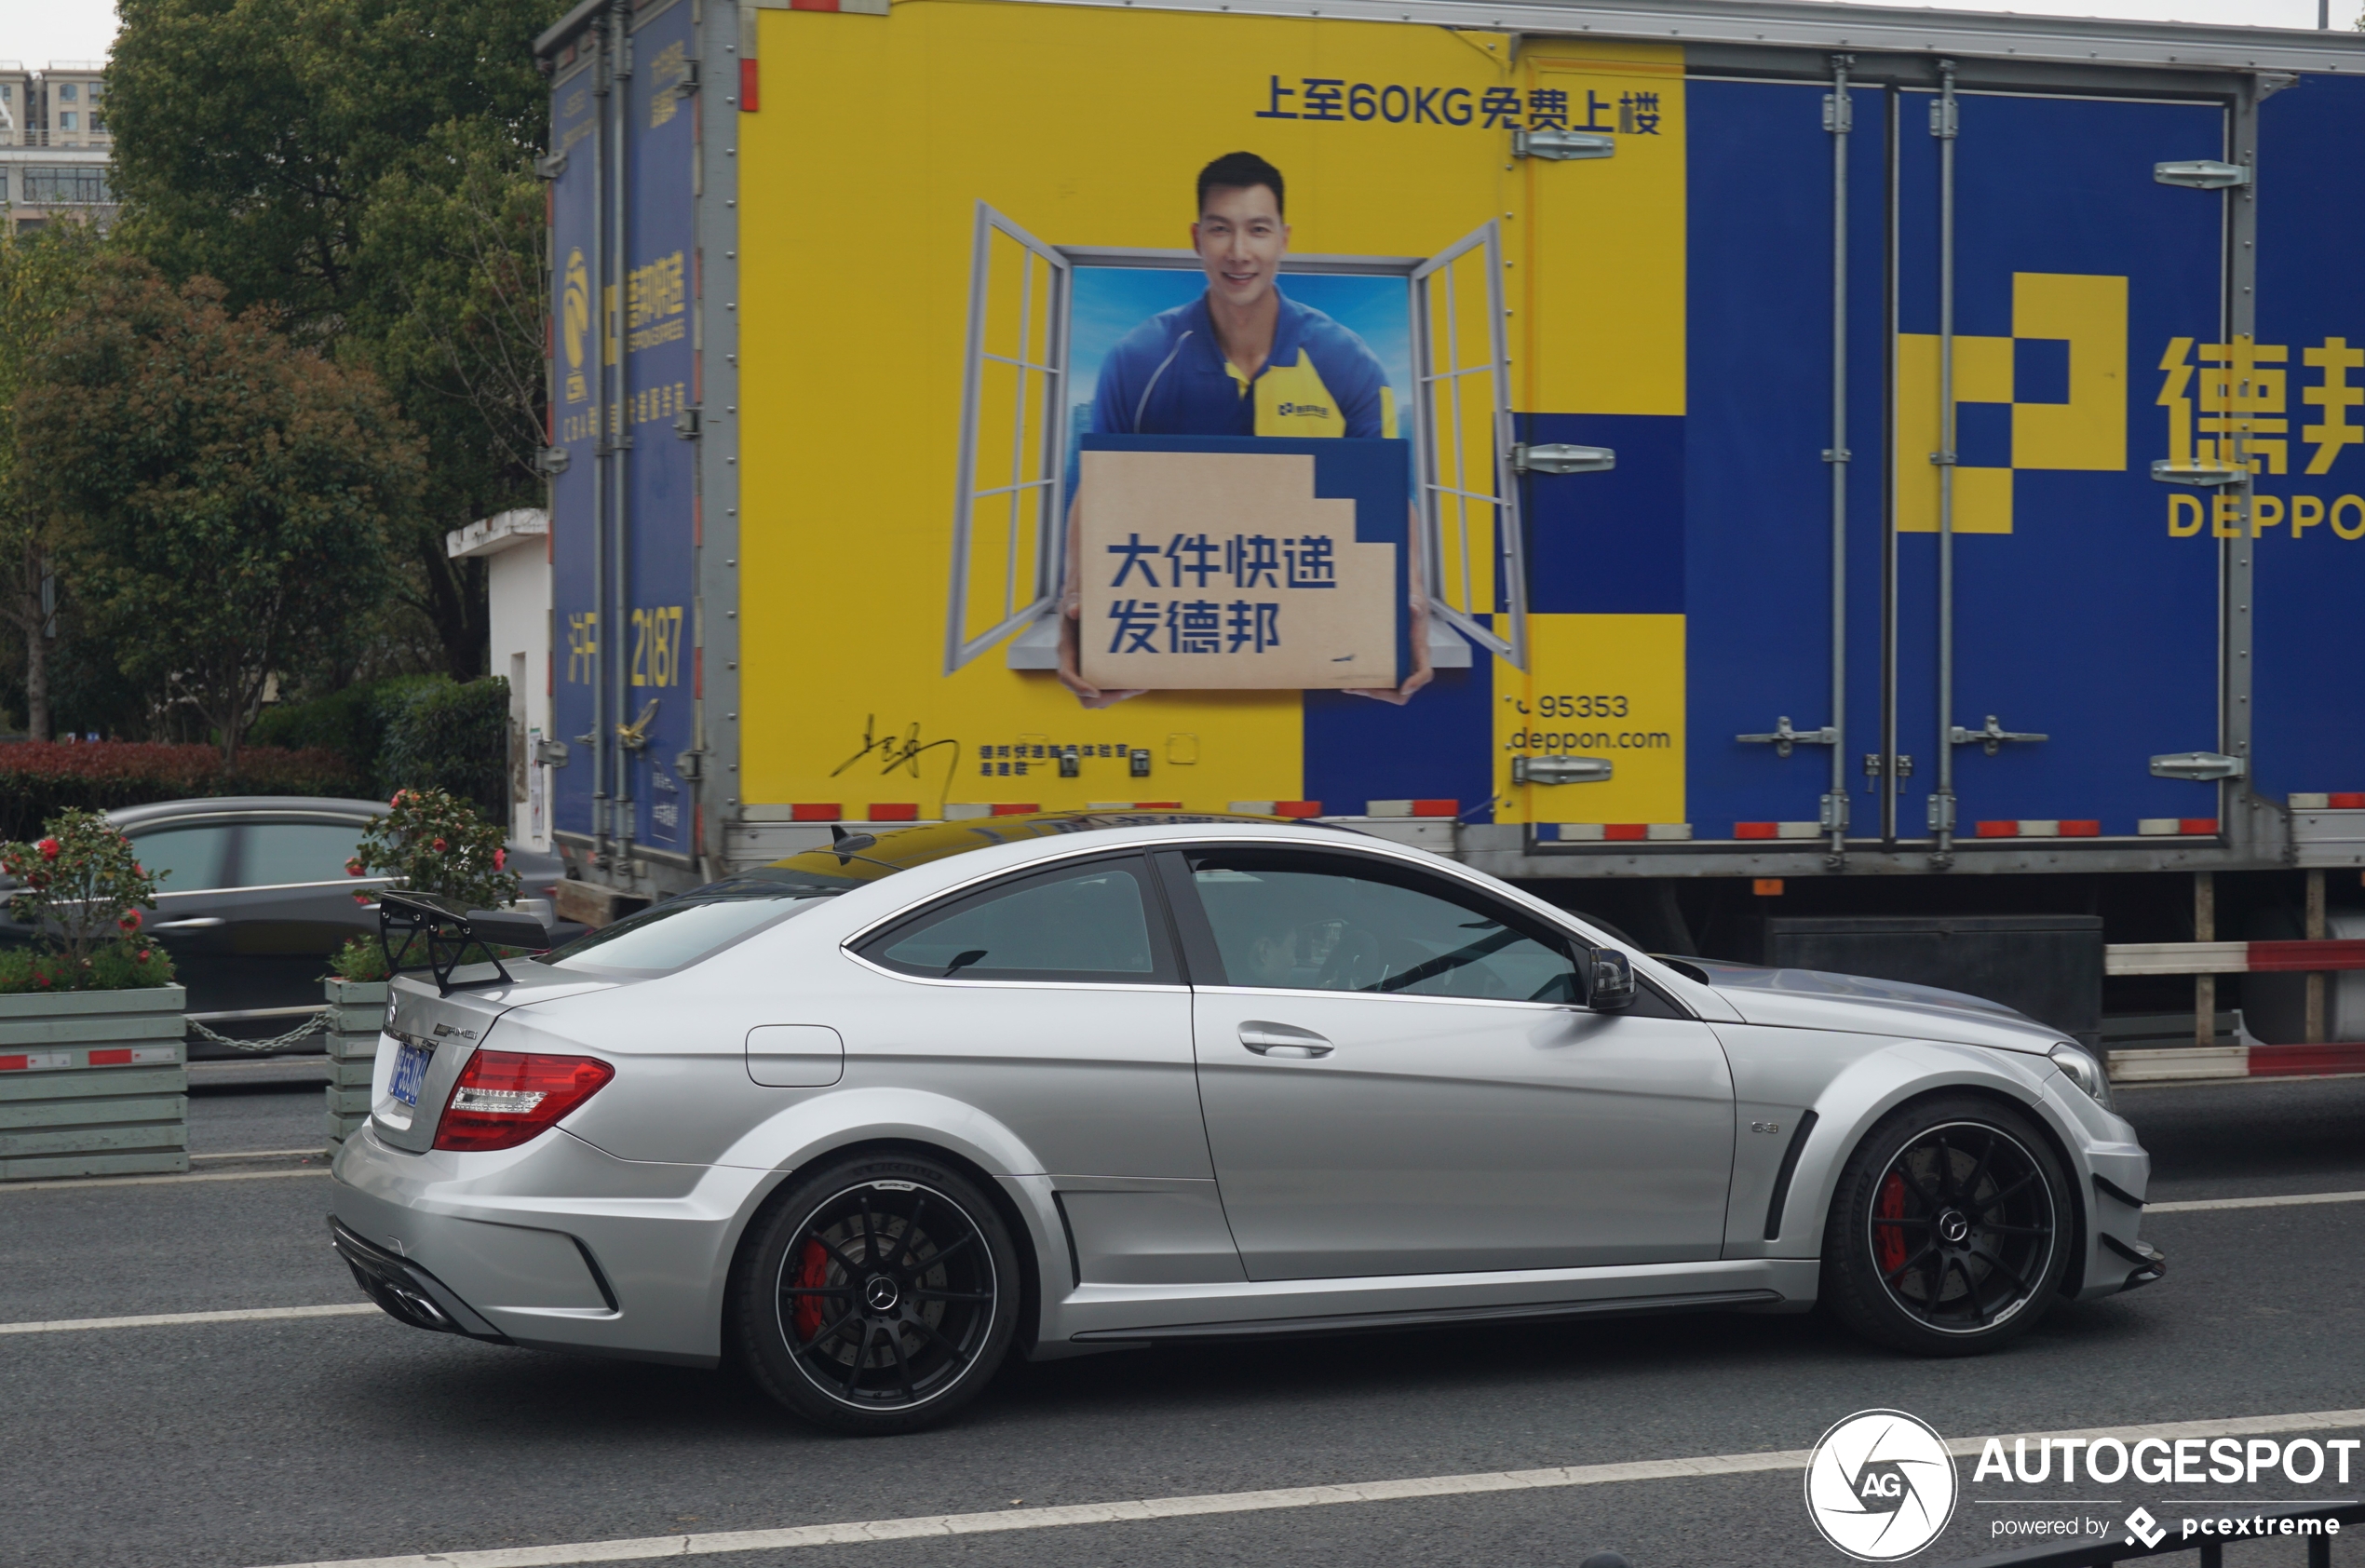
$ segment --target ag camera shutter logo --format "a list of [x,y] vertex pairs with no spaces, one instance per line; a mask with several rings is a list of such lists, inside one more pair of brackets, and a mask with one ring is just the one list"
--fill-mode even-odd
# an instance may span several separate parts
[[1927,1424],[1900,1411],[1872,1410],[1855,1413],[1829,1428],[1812,1451],[1806,1471],[1805,1500],[1810,1516],[1823,1537],[1845,1555],[1868,1563],[1896,1561],[1919,1552],[1943,1533],[1958,1501],[1957,1473],[1943,1440]]

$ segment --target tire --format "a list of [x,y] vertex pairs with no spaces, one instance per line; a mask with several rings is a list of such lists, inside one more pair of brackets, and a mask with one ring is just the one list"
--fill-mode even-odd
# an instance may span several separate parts
[[842,1160],[799,1181],[761,1216],[733,1286],[734,1325],[741,1360],[761,1388],[791,1412],[818,1425],[857,1436],[912,1431],[944,1420],[977,1396],[996,1373],[1011,1345],[1022,1294],[1018,1256],[998,1210],[974,1182],[944,1164],[920,1156],[895,1155]]
[[2049,1143],[2028,1117],[1996,1101],[1951,1095],[1906,1107],[1881,1123],[1862,1142],[1844,1168],[1826,1228],[1821,1279],[1822,1301],[1847,1328],[1874,1342],[1922,1356],[1964,1356],[1992,1351],[2033,1329],[2056,1300],[2077,1229],[2074,1196]]

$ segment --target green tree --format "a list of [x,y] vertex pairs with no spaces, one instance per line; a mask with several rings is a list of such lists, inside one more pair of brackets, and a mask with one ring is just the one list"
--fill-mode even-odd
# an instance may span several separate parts
[[35,499],[58,519],[56,549],[95,635],[107,641],[122,671],[194,707],[216,734],[230,767],[272,673],[293,669],[341,626],[369,612],[385,591],[388,530],[414,517],[423,463],[417,443],[373,379],[290,342],[263,307],[231,316],[215,283],[199,277],[175,291],[144,264],[120,257],[100,266],[85,301],[65,315],[32,361],[15,409],[20,443],[44,459],[25,479]]
[[435,625],[450,673],[462,680],[482,673],[487,638],[481,562],[449,561],[442,534],[473,519],[538,500],[541,328],[540,201],[530,161],[545,139],[547,85],[534,67],[531,39],[563,11],[565,0],[124,0],[107,100],[124,238],[177,279],[205,275],[223,280],[230,308],[276,304],[294,335],[374,371],[427,441],[429,486],[415,522],[401,539],[403,594]]
[[20,480],[38,467],[43,456],[20,447],[14,412],[30,364],[58,323],[80,299],[107,245],[93,227],[67,222],[0,239],[0,614],[24,636],[27,734],[34,740],[50,739],[50,639],[55,627],[54,588],[46,606],[43,588],[53,560],[52,515],[38,505]]

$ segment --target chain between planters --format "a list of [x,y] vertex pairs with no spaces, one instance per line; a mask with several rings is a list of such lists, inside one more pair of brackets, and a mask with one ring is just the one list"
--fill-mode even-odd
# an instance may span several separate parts
[[204,1040],[242,1051],[264,1052],[294,1045],[327,1028],[336,1008],[323,1006],[300,1026],[290,1032],[270,1039],[253,1040],[231,1037],[221,1034],[194,1018],[184,1020],[186,1029]]

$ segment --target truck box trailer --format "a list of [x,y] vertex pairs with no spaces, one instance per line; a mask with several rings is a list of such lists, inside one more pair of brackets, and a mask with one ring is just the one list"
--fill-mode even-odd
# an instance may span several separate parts
[[[1251,811],[1345,819],[1580,899],[1627,885],[1697,919],[1701,888],[1811,890],[1815,914],[2047,909],[2063,886],[2138,936],[2215,936],[2171,874],[2249,873],[2251,903],[2299,906],[2299,870],[2365,867],[2365,714],[2350,672],[2365,544],[2365,42],[2351,35],[1726,0],[588,0],[538,42],[550,76],[552,739],[540,748],[554,830],[590,899],[642,900],[867,826],[1044,809]],[[1202,174],[1237,155],[1213,190],[1269,190],[1277,237],[1213,212]],[[1234,341],[1257,308],[1277,313],[1262,362]]]

